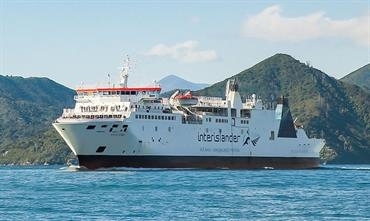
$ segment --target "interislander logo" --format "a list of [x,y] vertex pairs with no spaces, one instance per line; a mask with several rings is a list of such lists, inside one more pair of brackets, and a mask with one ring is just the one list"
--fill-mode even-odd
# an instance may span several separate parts
[[213,142],[217,143],[222,142],[222,143],[227,142],[234,143],[238,143],[240,138],[240,135],[235,134],[231,133],[232,134],[213,133],[199,133],[198,131],[198,142]]
[[260,137],[261,136],[257,136],[254,138],[252,140],[250,136],[247,136],[243,144],[243,146],[248,145],[251,143],[253,146],[256,146],[257,143]]

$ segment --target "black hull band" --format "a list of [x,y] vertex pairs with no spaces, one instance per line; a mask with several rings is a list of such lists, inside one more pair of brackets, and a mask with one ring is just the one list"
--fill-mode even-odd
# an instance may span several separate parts
[[214,156],[130,156],[98,155],[78,155],[79,165],[91,169],[118,167],[147,168],[218,168],[241,169],[259,169],[269,167],[277,169],[302,169],[315,168],[319,167],[320,162],[319,158],[289,157],[236,157]]

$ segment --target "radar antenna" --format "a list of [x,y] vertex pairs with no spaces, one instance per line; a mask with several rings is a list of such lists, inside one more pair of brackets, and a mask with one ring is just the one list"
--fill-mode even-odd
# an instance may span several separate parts
[[127,88],[127,84],[128,80],[129,72],[131,70],[130,59],[128,55],[127,55],[122,68],[120,76],[121,80],[120,81],[120,86],[126,88]]

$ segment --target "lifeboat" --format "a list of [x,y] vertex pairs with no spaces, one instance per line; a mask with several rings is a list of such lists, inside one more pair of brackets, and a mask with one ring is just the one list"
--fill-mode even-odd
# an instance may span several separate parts
[[184,94],[175,95],[174,100],[178,102],[180,106],[187,106],[196,105],[198,102],[198,98],[192,95],[190,91],[189,91]]

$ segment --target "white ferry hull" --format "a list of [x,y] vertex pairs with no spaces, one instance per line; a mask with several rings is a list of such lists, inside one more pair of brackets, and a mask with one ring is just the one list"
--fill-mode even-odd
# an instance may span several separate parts
[[[323,141],[319,139],[289,138],[277,138],[273,141],[269,140],[268,134],[258,131],[250,132],[252,140],[258,134],[257,142],[247,141],[246,128],[227,125],[220,125],[214,128],[210,128],[206,125],[181,124],[181,122],[163,122],[159,127],[155,121],[151,122],[146,120],[132,121],[128,119],[123,121],[90,121],[82,122],[58,122],[53,124],[79,160],[79,165],[91,169],[115,167],[154,168],[215,168],[248,169],[274,168],[295,169],[314,168],[320,166],[319,152],[323,145]],[[219,135],[219,130],[223,130],[222,134],[229,134],[229,140],[216,142]],[[89,130],[85,128],[93,124],[96,128]],[[99,153],[98,147],[104,147],[103,151]],[[157,126],[158,134],[153,130]],[[122,129],[126,124],[127,130]],[[167,128],[171,128],[170,133]]]

